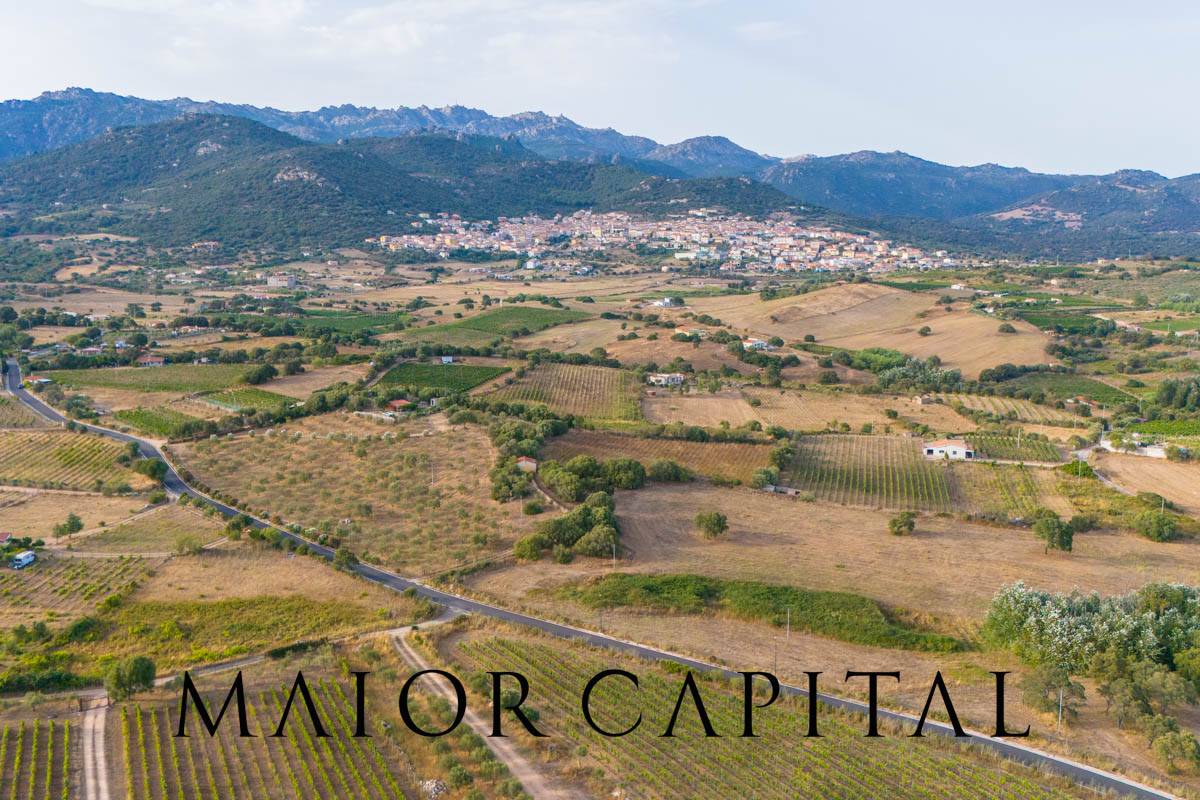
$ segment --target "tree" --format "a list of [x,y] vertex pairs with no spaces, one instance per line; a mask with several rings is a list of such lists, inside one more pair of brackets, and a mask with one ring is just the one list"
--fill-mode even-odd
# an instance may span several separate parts
[[248,384],[255,385],[263,383],[277,376],[278,372],[274,366],[269,364],[263,364],[253,367],[243,374],[242,381]]
[[1041,508],[1036,517],[1033,528],[1034,532],[1045,544],[1044,552],[1054,549],[1068,552],[1072,551],[1073,537],[1073,531],[1070,525],[1062,521],[1058,514]]
[[1064,716],[1069,719],[1075,718],[1078,708],[1086,699],[1086,692],[1082,685],[1072,681],[1066,668],[1044,664],[1036,667],[1021,679],[1020,685],[1023,701],[1031,707],[1044,712],[1058,712],[1060,701]]
[[1146,538],[1156,542],[1164,542],[1174,540],[1177,535],[1177,525],[1173,517],[1161,511],[1155,510],[1149,510],[1138,514],[1135,520],[1135,529],[1138,533]]
[[1200,746],[1192,732],[1174,731],[1162,734],[1153,740],[1152,747],[1155,755],[1170,773],[1178,772],[1181,764],[1186,768],[1200,761]]
[[358,562],[358,558],[346,546],[339,546],[335,552],[333,559],[333,566],[340,570],[347,571],[351,571]]
[[1016,334],[1016,329],[1011,323],[1005,322],[1000,325],[997,332],[1004,334]]
[[912,511],[904,511],[897,514],[890,519],[888,525],[889,532],[893,535],[897,536],[910,535],[915,529],[916,514]]
[[134,656],[112,664],[105,675],[104,686],[110,700],[118,701],[125,700],[137,692],[150,689],[153,685],[156,674],[156,668],[153,661],[144,656]]
[[174,551],[176,555],[194,555],[200,553],[203,548],[203,544],[198,537],[192,534],[183,534],[176,538],[175,543]]
[[724,533],[728,530],[728,524],[727,517],[721,513],[716,511],[698,512],[694,520],[696,528],[707,538],[716,538]]
[[83,523],[80,517],[72,511],[68,515],[65,521],[53,527],[53,532],[56,538],[66,535],[68,536],[83,530]]
[[917,331],[920,336],[928,336],[932,334],[932,329],[928,326],[923,326]]

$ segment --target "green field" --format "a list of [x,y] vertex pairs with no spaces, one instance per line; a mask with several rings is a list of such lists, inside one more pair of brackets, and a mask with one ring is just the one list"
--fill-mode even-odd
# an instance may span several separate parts
[[66,720],[32,720],[4,724],[0,740],[0,797],[47,800],[67,800],[75,796],[72,792],[72,770],[77,768],[70,751],[78,746],[71,742],[78,734],[78,728]]
[[834,503],[909,510],[955,511],[948,471],[944,464],[928,461],[921,455],[920,440],[905,437],[845,435],[800,436],[796,440],[796,456],[781,475],[781,484],[810,492],[819,499]]
[[280,408],[298,402],[293,398],[251,386],[247,386],[227,390],[219,393],[204,396],[203,400],[216,406],[238,412],[250,412],[262,410],[276,410]]
[[512,305],[490,310],[469,318],[449,323],[406,331],[404,338],[443,344],[467,346],[484,346],[499,338],[512,338],[537,332],[553,326],[587,319],[590,315],[579,311],[532,306],[518,306]]
[[221,390],[240,383],[249,367],[245,365],[205,364],[173,364],[160,367],[127,367],[92,369],[54,370],[40,374],[66,387],[81,389],[91,387],[121,389],[151,392],[197,392]]
[[1074,314],[1049,311],[1025,311],[1018,314],[1020,318],[1041,329],[1060,331],[1067,333],[1086,333],[1095,329],[1098,324],[1104,324],[1100,319],[1084,314]]
[[1043,440],[1024,437],[978,433],[966,435],[966,440],[975,448],[976,458],[1021,461],[1058,462],[1062,460],[1061,453],[1050,443]]
[[397,323],[404,323],[409,317],[403,313],[363,314],[321,310],[307,310],[303,325],[308,330],[331,329],[340,333],[357,333],[368,329],[378,332],[394,330]]
[[466,391],[495,378],[509,370],[507,367],[484,365],[404,363],[390,369],[381,379],[381,384],[388,385],[437,388],[457,392]]
[[112,415],[115,419],[132,427],[143,433],[161,438],[170,438],[179,434],[184,425],[199,421],[199,419],[167,407],[139,408],[118,410]]
[[1078,396],[1083,396],[1105,405],[1119,404],[1132,401],[1133,396],[1123,391],[1088,377],[1066,373],[1046,372],[1032,372],[1005,382],[1001,386],[1022,390],[1039,391],[1054,399],[1064,400]]
[[1169,320],[1163,320],[1140,324],[1141,327],[1150,330],[1168,332],[1191,331],[1200,330],[1200,317],[1188,317]]
[[[784,699],[755,715],[756,738],[742,737],[742,697],[739,685],[700,677],[699,688],[718,738],[705,738],[695,713],[686,700],[673,739],[663,737],[684,677],[650,662],[621,659],[579,646],[525,638],[477,635],[457,643],[451,657],[459,671],[514,670],[527,677],[537,694],[529,699],[547,733],[551,734],[576,774],[591,774],[600,785],[590,796],[652,800],[693,800],[697,798],[753,798],[757,800],[793,800],[797,798],[894,798],[1024,800],[1063,800],[1095,794],[937,736],[909,737],[911,724],[878,738],[864,738],[865,719],[820,708],[820,737],[807,738],[807,702],[800,699]],[[641,711],[642,725],[625,737],[603,737],[588,728],[579,710],[580,696],[587,681],[600,671],[618,666],[639,676],[639,688],[619,679],[599,683],[592,698],[596,723],[609,731],[626,729]],[[766,668],[770,668],[770,645],[764,645]]]
[[1189,437],[1200,436],[1200,420],[1190,419],[1186,420],[1155,420],[1129,425],[1129,430],[1143,434],[1157,435],[1169,437]]
[[752,581],[724,580],[694,575],[640,575],[619,573],[608,575],[598,580],[564,590],[565,595],[592,608],[632,607],[679,614],[702,614],[717,611],[745,619],[783,626],[789,609],[794,626],[818,635],[855,643],[880,647],[946,652],[958,649],[960,644],[952,637],[903,626],[890,620],[875,601],[863,596],[841,592],[813,591]]

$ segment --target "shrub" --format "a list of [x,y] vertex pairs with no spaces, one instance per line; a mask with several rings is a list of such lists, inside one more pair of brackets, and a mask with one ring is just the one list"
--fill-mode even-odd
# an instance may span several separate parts
[[615,546],[619,543],[619,535],[617,529],[611,525],[603,523],[594,526],[590,530],[577,540],[573,548],[574,552],[583,555],[597,557],[607,557],[613,554]]
[[514,555],[517,559],[525,561],[536,561],[540,559],[543,551],[550,547],[550,541],[544,534],[536,532],[528,534],[517,541],[514,545]]
[[544,507],[541,501],[535,499],[526,502],[523,506],[522,510],[525,515],[536,515],[540,514],[544,511]]
[[647,472],[648,479],[655,482],[687,482],[693,479],[689,470],[673,460],[661,459],[652,462]]
[[912,511],[904,511],[897,514],[890,519],[888,525],[889,532],[893,535],[897,536],[910,535],[915,529],[916,514]]
[[1154,510],[1139,513],[1134,521],[1135,529],[1139,534],[1152,541],[1161,542],[1171,541],[1176,538],[1178,533],[1176,521],[1169,515],[1160,511]]
[[1011,323],[1005,322],[1000,325],[997,332],[1004,334],[1016,334],[1016,329]]
[[699,512],[694,519],[695,526],[705,538],[716,538],[725,533],[728,529],[728,524],[727,517],[722,513],[715,511],[709,511],[705,512]]

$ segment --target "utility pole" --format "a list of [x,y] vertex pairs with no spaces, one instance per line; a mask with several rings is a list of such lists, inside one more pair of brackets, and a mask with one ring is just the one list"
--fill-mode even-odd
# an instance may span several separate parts
[[1063,687],[1060,686],[1059,691],[1058,702],[1057,731],[1061,734],[1061,730],[1063,711]]
[[616,567],[617,555],[617,545],[615,540],[612,545],[612,553],[613,551],[612,560],[612,567],[615,572]]

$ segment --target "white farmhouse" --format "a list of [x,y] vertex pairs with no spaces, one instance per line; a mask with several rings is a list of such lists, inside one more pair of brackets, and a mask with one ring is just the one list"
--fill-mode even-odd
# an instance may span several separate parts
[[923,452],[926,458],[931,459],[966,460],[971,460],[975,458],[975,453],[973,449],[964,439],[944,439],[924,443]]
[[682,373],[652,373],[647,376],[647,381],[650,385],[667,387],[680,386],[684,383],[685,377]]

